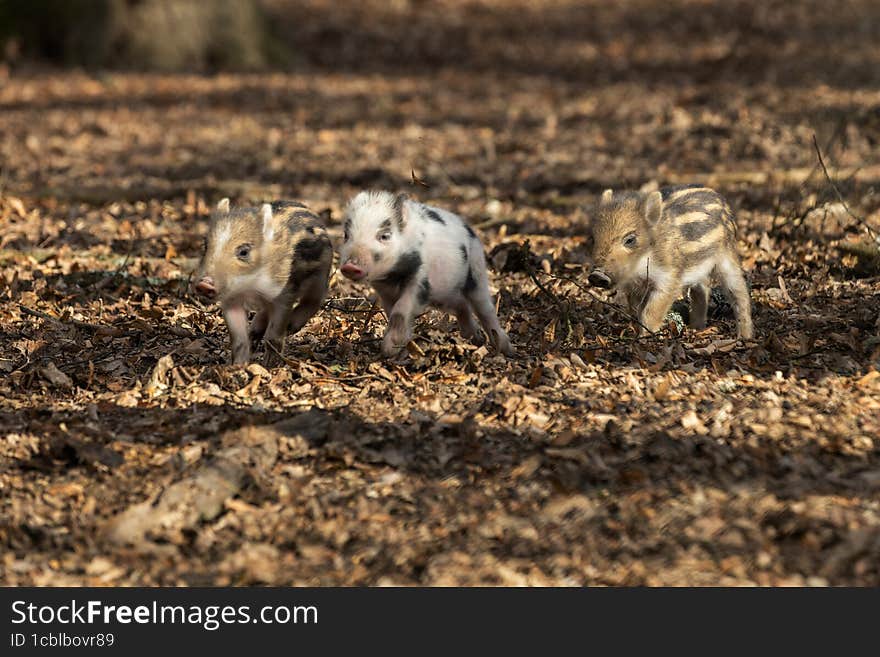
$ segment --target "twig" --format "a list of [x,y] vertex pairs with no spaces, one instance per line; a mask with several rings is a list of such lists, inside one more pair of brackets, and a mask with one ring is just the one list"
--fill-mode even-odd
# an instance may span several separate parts
[[18,303],[19,310],[28,315],[50,321],[60,325],[70,324],[76,327],[92,331],[107,330],[117,330],[112,327],[93,324],[72,319],[64,320],[41,311],[32,309]]
[[386,381],[386,379],[372,374],[364,374],[362,375],[356,375],[349,377],[337,377],[328,375],[311,377],[310,382],[329,382],[341,384],[345,384],[350,381],[367,380]]
[[789,361],[794,361],[802,359],[814,355],[827,353],[826,348],[817,348],[808,351],[802,354],[795,355],[788,358]]
[[528,261],[531,254],[529,240],[526,240],[522,245],[523,257],[523,261],[526,271],[530,278],[540,291],[552,301],[562,313],[564,311],[562,304],[556,295],[547,290],[547,288],[537,279],[534,269]]
[[523,263],[527,273],[532,281],[544,295],[548,297],[554,304],[557,308],[559,315],[556,322],[563,321],[567,332],[565,338],[561,338],[554,341],[550,348],[555,348],[558,344],[570,335],[571,331],[571,324],[569,311],[568,307],[559,300],[558,296],[550,292],[537,278],[536,273],[529,260],[531,253],[529,240],[527,240],[521,245]]
[[417,176],[414,171],[414,168],[411,168],[411,174],[412,184],[417,184],[422,186],[429,189],[430,185]]
[[[779,207],[774,211],[774,216],[771,225],[773,231],[797,218],[795,229],[799,228],[803,223],[806,217],[815,207],[815,203],[805,210],[799,215],[797,215],[797,203],[795,203],[792,209],[785,218],[785,222],[778,227],[776,223]],[[827,153],[832,147],[846,125],[845,120],[840,120],[825,145],[824,149]],[[819,168],[819,162],[816,162],[798,187],[799,192],[803,193],[807,184]]]
[[860,226],[866,230],[875,241],[879,239],[876,231],[868,225],[866,221],[852,212],[836,184],[830,175],[824,162],[820,148],[815,134],[813,134],[812,140],[818,159],[820,165],[829,184],[843,206],[848,215],[856,221]]
[[[185,285],[181,285],[181,288],[178,293],[178,299],[183,299],[187,294],[191,284],[194,271],[190,271],[186,281]],[[183,279],[179,279],[183,284]]]
[[108,274],[100,281],[94,287],[95,290],[101,290],[110,283],[110,281],[115,279],[127,265],[133,251],[135,239],[134,234],[132,234],[126,254],[119,266],[112,273]]
[[369,300],[363,297],[334,297],[326,300],[323,305],[323,309],[331,309],[340,312],[352,314],[367,313],[374,312],[374,305],[372,305],[368,308],[349,308],[335,305],[334,302],[354,301],[363,302],[369,302]]
[[508,223],[514,221],[511,218],[504,216],[500,217],[496,217],[480,223],[474,225],[474,228],[481,230],[498,225]]
[[328,303],[323,307],[326,309],[330,309],[339,312],[349,314],[355,314],[370,313],[374,312],[374,308],[357,309],[353,309],[336,306]]
[[285,364],[292,367],[300,364],[286,357],[268,340],[263,340],[264,343],[267,349],[271,349]]
[[364,323],[361,329],[361,336],[363,336],[366,332],[370,322],[376,311],[378,305],[376,300],[374,300],[370,309],[364,320]]
[[631,321],[648,331],[647,327],[642,324],[639,319],[631,314],[621,306],[615,303],[603,299],[597,295],[591,290],[583,286],[574,279],[556,274],[545,274],[546,275],[556,279],[565,281],[575,285],[578,289],[587,294],[600,303],[616,311]]

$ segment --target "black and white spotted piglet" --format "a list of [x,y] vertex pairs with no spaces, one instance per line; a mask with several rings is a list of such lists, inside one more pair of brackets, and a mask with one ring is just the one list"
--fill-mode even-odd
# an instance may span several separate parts
[[413,319],[428,305],[451,311],[456,315],[462,335],[480,345],[484,341],[473,317],[475,313],[495,348],[507,355],[513,354],[509,338],[500,325],[489,289],[486,265],[482,244],[473,229],[457,215],[410,200],[405,194],[364,191],[355,196],[346,208],[343,244],[340,251],[341,273],[351,280],[369,282],[377,292],[389,322],[381,347],[384,355],[393,356],[399,353],[411,340]]

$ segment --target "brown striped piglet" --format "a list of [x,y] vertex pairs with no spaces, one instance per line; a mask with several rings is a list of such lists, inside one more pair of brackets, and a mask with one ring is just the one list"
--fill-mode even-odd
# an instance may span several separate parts
[[[194,292],[220,305],[230,334],[232,364],[241,364],[250,361],[252,346],[264,339],[266,344],[265,361],[268,366],[281,361],[285,335],[299,331],[318,310],[326,295],[332,256],[332,245],[317,217],[301,203],[290,201],[266,203],[259,207],[232,207],[225,197],[218,204],[212,216],[204,253],[192,286]],[[250,310],[255,312],[252,321],[247,321]]]
[[514,354],[509,338],[500,325],[490,291],[483,247],[474,230],[460,217],[454,213],[411,200],[404,194],[365,190],[354,197],[346,209],[344,221],[344,240],[340,252],[341,273],[351,280],[368,282],[376,291],[389,322],[382,343],[382,353],[390,358],[400,353],[411,339],[413,319],[429,305],[455,313],[463,337],[479,345],[485,341],[473,317],[475,313],[493,346],[506,355]]
[[613,193],[610,189],[604,192],[593,220],[593,267],[589,275],[590,285],[602,288],[615,288],[642,324],[643,333],[660,329],[673,303],[688,289],[690,298],[690,327],[700,329],[706,326],[710,280],[715,277],[731,301],[736,316],[738,336],[747,340],[753,336],[749,288],[738,257],[734,215],[728,203],[714,190],[698,185],[665,187],[657,191]]

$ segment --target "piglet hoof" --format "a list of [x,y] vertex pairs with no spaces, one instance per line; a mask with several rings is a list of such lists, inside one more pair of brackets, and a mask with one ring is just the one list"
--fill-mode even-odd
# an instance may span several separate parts
[[392,313],[390,318],[388,327],[383,338],[382,349],[382,353],[387,357],[392,357],[397,355],[404,350],[411,338],[411,333],[404,317],[398,313]]
[[382,344],[381,351],[383,356],[390,359],[393,359],[405,352],[405,349],[407,341],[403,340],[394,339],[390,336],[386,334]]
[[250,360],[250,350],[245,346],[241,346],[237,347],[233,347],[229,362],[232,365],[246,365]]
[[473,325],[465,322],[459,321],[459,327],[460,333],[463,339],[478,347],[483,345],[486,342],[482,332]]
[[492,331],[491,342],[497,351],[509,357],[515,355],[515,351],[512,346],[509,337],[502,331],[500,334],[494,330]]

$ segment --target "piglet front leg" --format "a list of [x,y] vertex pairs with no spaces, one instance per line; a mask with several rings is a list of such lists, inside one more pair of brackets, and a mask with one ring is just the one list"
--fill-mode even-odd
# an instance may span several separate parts
[[232,364],[244,364],[248,362],[250,358],[250,339],[248,329],[247,312],[243,305],[234,305],[223,308],[223,312],[231,340],[231,355]]
[[383,304],[388,314],[388,326],[383,338],[382,349],[383,356],[393,357],[399,354],[406,346],[412,338],[412,325],[414,317],[423,309],[425,304],[418,297],[418,284],[411,283],[404,288],[396,301],[392,304],[383,299]]
[[652,291],[643,308],[640,319],[642,326],[640,333],[642,336],[657,332],[664,327],[664,320],[673,303],[678,296],[681,288],[678,284],[668,284]]

